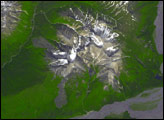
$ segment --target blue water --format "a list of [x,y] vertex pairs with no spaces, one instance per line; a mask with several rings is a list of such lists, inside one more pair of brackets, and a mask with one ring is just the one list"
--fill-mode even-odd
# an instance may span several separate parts
[[162,76],[161,76],[157,74],[155,77],[155,79],[162,80]]

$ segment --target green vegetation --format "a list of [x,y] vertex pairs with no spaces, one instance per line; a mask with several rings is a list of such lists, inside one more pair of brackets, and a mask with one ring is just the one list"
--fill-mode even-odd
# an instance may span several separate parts
[[133,119],[135,118],[131,118],[129,113],[128,112],[127,110],[126,112],[124,112],[120,114],[114,114],[112,113],[104,118],[105,119]]
[[147,97],[148,97],[152,94],[159,91],[159,89],[155,90],[153,92],[145,93],[144,93],[140,96],[144,98]]
[[140,96],[142,97],[147,97],[151,95],[151,93],[145,93]]
[[3,65],[4,67],[4,64],[9,62],[12,56],[17,55],[24,44],[29,38],[32,28],[32,19],[34,11],[35,6],[36,8],[37,2],[19,2],[22,6],[22,10],[27,12],[22,12],[20,16],[20,22],[19,20],[18,24],[15,29],[10,35],[1,33],[1,64],[1,69]]
[[[163,60],[163,56],[158,54],[154,42],[153,34],[155,27],[153,23],[157,14],[157,7],[158,2],[154,1],[148,2],[141,1],[136,3],[134,7],[134,13],[137,18],[136,22],[131,20],[130,15],[125,15],[125,13],[121,11],[120,16],[114,16],[115,13],[111,13],[112,7],[108,10],[105,9],[102,4],[92,1],[70,2],[54,1],[52,2],[20,2],[24,8],[22,9],[27,11],[28,15],[24,13],[20,15],[21,20],[13,33],[9,36],[2,36],[1,39],[1,62],[2,65],[10,60],[11,56],[17,54],[17,56],[13,58],[11,62],[7,64],[4,68],[1,68],[1,94],[2,92],[1,104],[2,118],[57,118],[68,118],[84,114],[91,110],[99,110],[103,105],[111,103],[115,101],[121,101],[134,96],[145,90],[156,87],[160,87],[163,86],[163,82],[155,79],[156,74],[160,73],[159,69],[160,65]],[[80,8],[84,11],[90,10],[90,12],[94,17],[98,13],[107,15],[116,19],[121,16],[123,16],[122,20],[118,20],[119,25],[113,30],[123,33],[125,37],[121,36],[118,38],[124,55],[129,57],[123,59],[123,69],[120,75],[119,80],[124,89],[120,92],[114,91],[110,85],[108,91],[103,90],[104,84],[96,77],[99,69],[94,66],[92,66],[96,73],[90,78],[88,70],[80,75],[76,75],[66,83],[65,87],[67,98],[67,104],[60,109],[56,107],[54,100],[58,94],[58,90],[57,86],[60,82],[62,78],[60,77],[54,78],[53,73],[49,71],[44,57],[45,53],[43,48],[37,48],[33,46],[32,39],[42,37],[46,39],[55,47],[55,41],[60,41],[56,34],[56,29],[58,24],[71,24],[76,21],[61,16],[62,11],[66,11],[69,7]],[[144,110],[139,106],[144,106],[145,110],[152,109],[156,106],[155,102],[151,103],[143,103],[131,105],[132,109],[139,110]],[[106,118],[130,118],[128,111],[119,115],[111,115]],[[147,43],[149,47],[144,47]],[[35,12],[35,16],[33,18],[34,12]],[[36,11],[33,11],[35,7]]]
[[157,100],[146,102],[134,103],[130,105],[130,108],[135,111],[143,111],[155,109],[158,105],[158,102],[162,99],[159,99]]
[[[157,12],[155,12],[157,9],[156,5],[157,7],[158,2],[151,2],[147,5],[146,2],[137,2],[134,12],[138,15],[138,20],[137,24],[133,27],[136,29],[130,31],[130,29],[129,29],[127,37],[123,38],[126,41],[122,44],[126,45],[121,49],[124,51],[123,54],[130,57],[124,59],[124,68],[120,76],[120,82],[124,87],[125,85],[123,92],[124,92],[126,96],[134,96],[141,92],[141,91],[152,88],[156,86],[157,87],[163,86],[163,81],[159,81],[155,79],[155,75],[159,73],[160,73],[160,64],[162,63],[163,59],[162,55],[159,55],[156,50],[153,36],[153,32],[155,28],[153,22],[155,19],[156,14],[157,16]],[[148,44],[148,47],[145,47],[146,44]],[[149,12],[150,13],[152,14],[150,16]]]
[[48,73],[42,84],[38,84],[32,87],[27,88],[20,92],[15,95],[3,96],[1,100],[2,100],[1,102],[2,108],[1,106],[2,114],[2,118],[10,119],[13,118],[17,118],[21,119],[28,118],[26,119],[38,118],[39,115],[48,108],[48,109],[52,107],[56,107],[52,104],[51,105],[48,103],[52,103],[55,97],[56,97],[58,93],[58,90],[57,86],[60,82],[61,78],[59,77],[53,79],[52,73]]
[[44,59],[43,60],[44,50],[42,49],[37,49],[32,46],[33,45],[26,47],[24,45],[24,47],[16,58],[13,59],[11,63],[7,64],[3,70],[2,69],[1,85],[2,95],[4,95],[4,96],[17,93],[26,88],[36,84],[41,83],[43,82],[46,76],[48,69],[47,67],[46,69],[46,63]]

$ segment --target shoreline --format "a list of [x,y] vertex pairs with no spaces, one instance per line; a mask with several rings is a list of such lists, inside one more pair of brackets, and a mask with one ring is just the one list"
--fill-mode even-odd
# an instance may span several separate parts
[[[163,1],[159,1],[158,8],[157,13],[158,11],[157,16],[155,20],[154,23],[155,27],[156,25],[155,32],[155,40],[156,48],[159,54],[163,54]],[[163,75],[163,62],[160,67],[160,70]]]
[[[96,118],[101,119],[105,119],[103,118],[111,113],[115,113],[118,114],[122,113],[126,111],[128,111],[131,117],[138,118],[138,119],[145,118],[145,119],[158,118],[160,119],[163,118],[163,111],[161,111],[163,108],[163,88],[155,88],[151,90],[147,90],[141,93],[137,96],[133,98],[131,98],[121,102],[116,102],[112,104],[108,104],[103,106],[99,111],[91,111],[86,114],[79,116],[77,116],[70,119],[94,119]],[[154,22],[155,27],[156,25],[155,32],[155,39],[156,48],[159,54],[163,54],[163,1],[159,1],[157,12],[158,12],[157,16]],[[129,106],[129,102],[135,103],[139,101],[146,101],[146,102],[151,100],[155,98],[157,98],[153,96],[157,96],[160,95],[162,96],[162,99],[158,103],[158,107],[152,110],[140,111],[135,111],[131,110]],[[151,93],[151,95],[147,98],[143,98],[140,96],[144,93]],[[159,69],[160,69],[162,74],[163,74],[163,63],[162,63]],[[150,92],[156,89],[160,89],[160,91],[153,93]],[[118,105],[120,109],[117,111],[116,112],[116,108],[118,108]],[[152,114],[152,113],[156,113],[156,114]],[[158,115],[155,115],[157,114],[158,112]],[[159,95],[156,95],[157,94]]]

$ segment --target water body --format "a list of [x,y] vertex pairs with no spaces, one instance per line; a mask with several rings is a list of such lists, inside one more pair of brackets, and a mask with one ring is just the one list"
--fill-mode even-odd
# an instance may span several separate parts
[[[128,99],[125,101],[120,102],[116,102],[112,104],[108,104],[103,106],[99,111],[91,111],[89,112],[85,115],[73,118],[74,119],[102,119],[109,115],[111,113],[118,114],[128,111],[130,115],[132,118],[143,119],[162,119],[163,117],[163,88],[153,88],[155,89],[145,91],[141,93],[137,96],[133,98]],[[163,54],[163,1],[160,1],[158,5],[158,14],[154,23],[156,27],[155,31],[156,35],[155,41],[157,50],[159,54]],[[130,108],[130,104],[140,102],[147,102],[159,99],[160,97],[160,100],[156,108],[152,110],[142,111],[135,111]],[[150,93],[151,95],[146,98],[142,98],[141,95],[145,93]],[[162,74],[163,74],[163,64],[162,62],[160,69]],[[156,78],[157,79],[161,79],[161,77],[157,75]],[[155,91],[157,92],[152,92]],[[157,90],[159,91],[156,91]]]
[[157,74],[155,77],[155,79],[160,80],[162,80],[162,76],[161,76]]
[[[162,119],[163,117],[163,88],[155,88],[151,90],[147,90],[141,93],[137,96],[133,98],[127,99],[126,101],[118,102],[114,102],[113,104],[109,104],[105,105],[98,111],[91,111],[89,112],[85,115],[73,118],[74,119],[102,119],[107,116],[111,114],[109,113],[119,114],[124,113],[122,112],[128,111],[128,112],[132,118],[143,119]],[[133,110],[130,106],[131,104],[138,103],[144,103],[151,102],[153,101],[158,101],[157,103],[157,107],[154,109],[152,109],[144,111],[139,111]],[[147,97],[142,97],[143,94],[146,94],[144,93],[151,94]]]
[[159,54],[163,54],[163,1],[160,1],[158,5],[158,14],[154,23],[156,27],[155,32],[156,33],[155,38],[156,47]]
[[[158,8],[158,14],[154,23],[156,27],[155,32],[156,36],[155,34],[155,41],[157,50],[159,54],[163,54],[163,1],[159,1]],[[162,62],[160,69],[162,74],[163,74],[163,64]]]

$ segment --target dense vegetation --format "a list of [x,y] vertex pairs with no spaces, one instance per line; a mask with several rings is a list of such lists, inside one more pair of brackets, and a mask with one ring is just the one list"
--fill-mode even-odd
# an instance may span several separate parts
[[[114,13],[111,13],[112,8],[108,10],[105,9],[102,4],[93,1],[87,2],[21,2],[22,8],[28,12],[28,16],[24,13],[20,16],[21,20],[14,32],[9,36],[2,35],[1,40],[2,44],[1,45],[1,66],[7,63],[4,67],[1,67],[1,94],[2,92],[1,104],[2,118],[68,118],[83,114],[91,110],[99,110],[103,105],[111,103],[115,101],[121,101],[134,96],[145,90],[156,87],[163,86],[163,81],[155,79],[155,76],[160,73],[159,67],[163,60],[163,56],[158,54],[155,46],[153,32],[154,34],[155,27],[153,23],[157,14],[157,6],[158,2],[136,2],[133,6],[133,13],[137,19],[137,21],[132,21],[130,17],[123,12],[119,15],[124,19],[118,20],[119,26],[114,30],[124,34],[125,37],[120,36],[119,41],[124,55],[129,57],[123,58],[123,69],[119,78],[118,79],[123,87],[122,92],[117,92],[109,85],[109,91],[103,91],[104,84],[96,77],[96,74],[90,77],[88,71],[85,72],[71,79],[66,83],[65,88],[67,96],[67,104],[60,109],[56,107],[54,100],[58,93],[58,85],[63,77],[58,76],[54,78],[53,74],[47,67],[47,63],[44,57],[44,49],[35,47],[33,46],[32,39],[42,37],[46,39],[55,47],[55,41],[60,41],[56,35],[56,24],[63,23],[68,24],[72,24],[72,20],[68,18],[62,17],[59,13],[71,7],[78,7],[85,11],[90,10],[92,15],[94,16],[99,12],[114,18]],[[98,72],[98,67],[93,66],[96,72]],[[10,61],[11,57],[16,54],[12,59],[11,63]],[[88,89],[91,90],[89,94],[87,93]],[[78,81],[78,87],[75,86]],[[116,21],[119,18],[115,17]],[[147,44],[148,47],[143,47]]]

